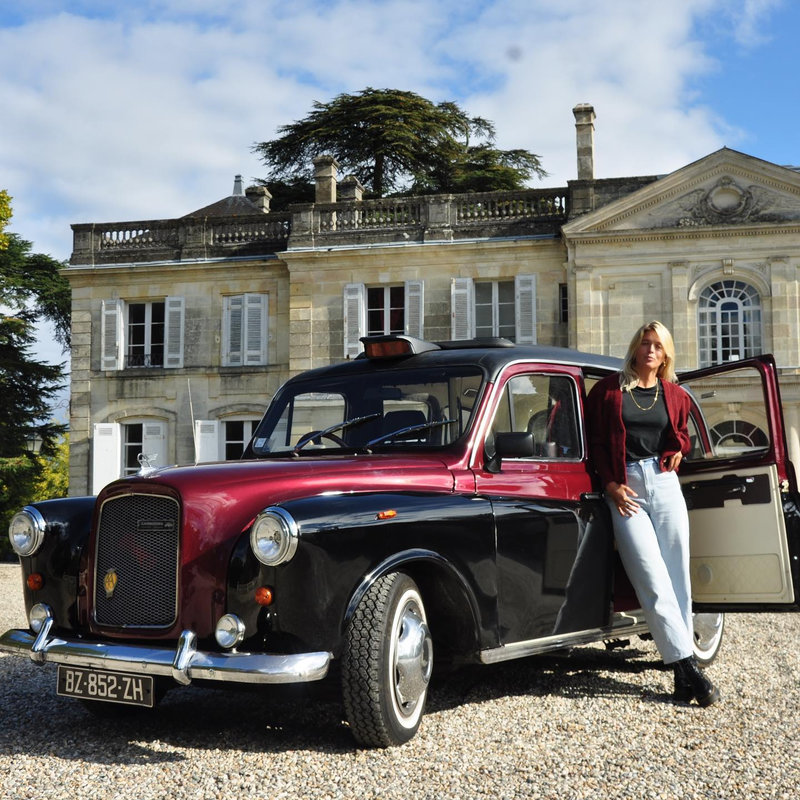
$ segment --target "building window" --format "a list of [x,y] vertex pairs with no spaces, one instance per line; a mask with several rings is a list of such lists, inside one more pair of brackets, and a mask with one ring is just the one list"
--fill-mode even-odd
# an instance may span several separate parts
[[141,302],[120,300],[103,300],[101,307],[101,370],[108,371],[136,368],[183,368],[184,328],[184,297],[167,297],[162,300]]
[[715,455],[739,455],[758,450],[762,450],[769,446],[769,438],[760,428],[746,421],[733,419],[724,421],[712,427],[710,431]]
[[369,335],[381,335],[391,333],[404,334],[423,339],[424,295],[424,283],[420,280],[407,280],[404,284],[368,287],[362,283],[347,284],[343,291],[343,326],[344,358],[354,358],[363,350],[360,338]]
[[392,286],[366,287],[367,308],[367,335],[400,334],[405,333],[405,289],[404,285]]
[[514,342],[516,335],[515,284],[512,279],[507,281],[478,282],[474,283],[475,337],[504,337]]
[[148,302],[146,303],[129,303],[127,307],[128,316],[127,329],[127,352],[125,364],[126,368],[133,367],[164,367],[164,357],[165,307],[165,302]]
[[558,317],[560,323],[569,323],[568,285],[564,283],[561,283],[558,288],[559,292],[558,297],[559,304]]
[[453,278],[451,282],[451,336],[455,341],[483,336],[498,336],[507,338],[519,344],[535,344],[537,340],[536,321],[536,275],[519,275],[512,279],[501,281],[475,281],[471,278]]
[[223,439],[222,442],[223,451],[225,460],[236,460],[242,457],[244,449],[251,439],[253,431],[259,421],[256,419],[241,419],[237,420],[225,420],[221,427]]
[[706,287],[699,296],[698,319],[699,360],[701,366],[752,357],[761,353],[761,307],[759,294],[755,288],[745,282],[734,280],[723,280]]
[[261,366],[267,363],[267,336],[268,294],[249,293],[238,295],[226,296],[224,300],[223,313],[223,341],[222,366]]
[[159,420],[133,420],[121,423],[97,423],[93,425],[92,446],[92,493],[96,494],[108,483],[118,478],[138,472],[145,462],[150,466],[163,466],[167,463],[166,446],[167,423]]

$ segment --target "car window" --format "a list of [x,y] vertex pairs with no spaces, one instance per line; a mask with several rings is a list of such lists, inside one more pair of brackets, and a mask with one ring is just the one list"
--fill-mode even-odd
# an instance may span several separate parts
[[506,384],[496,411],[490,435],[503,432],[527,432],[533,435],[535,456],[541,458],[579,458],[581,454],[576,411],[576,387],[571,378],[561,375],[525,374],[512,377]]
[[681,383],[690,393],[695,404],[689,426],[692,449],[686,459],[691,460],[723,459],[762,453],[770,447],[769,429],[762,378],[758,370],[753,367],[747,366],[715,376],[708,376]]
[[476,367],[458,367],[448,369],[384,370],[352,376],[331,376],[311,387],[307,384],[287,384],[272,403],[253,438],[251,451],[256,455],[291,452],[297,448],[308,454],[318,450],[347,449],[393,450],[411,448],[448,446],[465,434],[471,424],[483,382],[483,374]]

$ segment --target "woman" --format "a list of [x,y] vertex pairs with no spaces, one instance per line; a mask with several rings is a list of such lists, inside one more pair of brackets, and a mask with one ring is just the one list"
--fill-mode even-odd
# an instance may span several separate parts
[[610,507],[617,548],[664,663],[673,665],[675,676],[674,700],[687,703],[693,698],[703,707],[719,701],[720,692],[700,670],[694,657],[689,569],[689,527],[686,506],[676,473],[684,454],[691,449],[688,433],[689,397],[676,383],[673,340],[667,328],[656,320],[641,327],[631,341],[622,371],[597,382],[588,396],[589,429],[591,456],[602,483],[606,501]]

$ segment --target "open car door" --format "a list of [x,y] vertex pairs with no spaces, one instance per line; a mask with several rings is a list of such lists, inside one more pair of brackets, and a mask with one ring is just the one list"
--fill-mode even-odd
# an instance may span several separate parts
[[692,395],[693,408],[689,426],[693,448],[681,464],[680,478],[689,510],[691,534],[691,578],[695,611],[755,611],[798,610],[798,588],[800,584],[800,522],[795,474],[788,458],[775,361],[771,356],[762,356],[682,374],[679,381]]

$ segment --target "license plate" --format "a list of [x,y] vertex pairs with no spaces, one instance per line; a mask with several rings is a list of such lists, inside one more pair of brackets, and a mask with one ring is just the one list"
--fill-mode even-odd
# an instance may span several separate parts
[[70,697],[148,707],[153,707],[153,677],[106,671],[101,671],[58,665],[57,694]]

